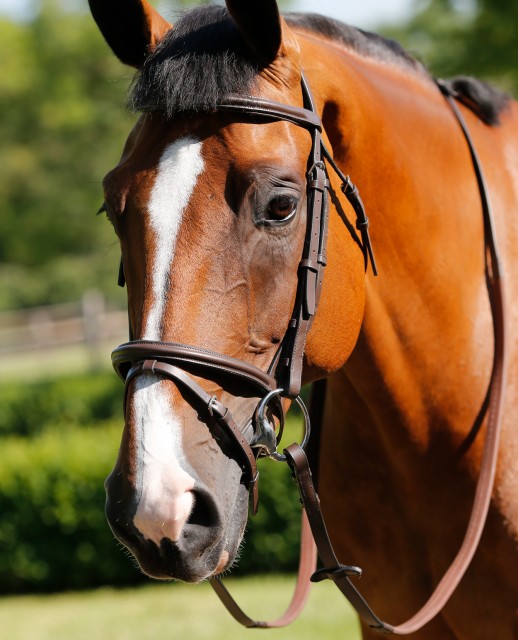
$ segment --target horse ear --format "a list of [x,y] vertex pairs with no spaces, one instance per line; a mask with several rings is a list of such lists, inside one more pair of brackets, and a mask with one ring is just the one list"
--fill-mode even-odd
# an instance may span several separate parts
[[282,20],[280,16],[276,0],[226,0],[227,9],[239,28],[247,43],[261,61],[268,63],[272,62],[280,53],[283,40]]
[[115,54],[124,63],[139,68],[141,67],[145,59],[155,48],[162,37],[173,27],[145,0],[89,0],[91,12],[103,36]]

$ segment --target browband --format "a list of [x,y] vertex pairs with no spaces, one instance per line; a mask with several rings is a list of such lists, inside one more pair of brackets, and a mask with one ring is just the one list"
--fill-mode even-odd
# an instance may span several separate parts
[[315,130],[322,131],[322,124],[318,115],[311,110],[275,102],[262,98],[254,97],[228,96],[224,102],[218,104],[217,111],[226,111],[234,113],[245,114],[248,116],[253,115],[274,120],[284,120],[310,130]]

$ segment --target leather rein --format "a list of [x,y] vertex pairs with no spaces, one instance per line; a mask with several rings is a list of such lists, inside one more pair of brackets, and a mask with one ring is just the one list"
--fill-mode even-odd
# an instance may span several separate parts
[[[350,579],[362,574],[358,567],[342,564],[336,556],[327,532],[305,450],[309,436],[311,419],[318,424],[322,416],[318,409],[310,416],[299,396],[306,338],[318,305],[326,259],[329,184],[326,161],[342,181],[341,189],[356,213],[359,236],[351,225],[349,231],[362,250],[366,269],[370,260],[375,275],[376,268],[368,231],[368,221],[357,189],[338,167],[322,141],[322,126],[304,75],[302,79],[303,109],[259,98],[232,96],[218,106],[218,110],[246,114],[256,123],[283,120],[307,129],[312,137],[312,148],[308,162],[306,235],[298,273],[298,284],[293,313],[285,335],[267,373],[238,359],[192,346],[172,343],[130,340],[113,351],[112,360],[115,369],[126,385],[126,396],[129,382],[146,371],[169,379],[183,391],[188,402],[201,409],[203,418],[209,428],[215,431],[221,446],[227,447],[242,468],[243,481],[250,491],[252,515],[257,512],[258,488],[257,456],[268,456],[288,463],[298,484],[303,506],[300,562],[296,590],[286,613],[272,622],[256,621],[246,615],[234,601],[218,576],[209,579],[212,586],[233,617],[246,627],[268,628],[285,626],[297,618],[307,599],[311,582],[331,579],[353,606],[367,625],[383,632],[404,635],[418,631],[443,608],[465,573],[477,548],[487,517],[494,481],[501,428],[503,399],[507,365],[505,342],[505,309],[502,273],[496,243],[493,217],[486,184],[479,160],[464,119],[455,102],[455,95],[445,82],[436,81],[460,126],[469,150],[479,189],[484,223],[485,273],[493,320],[494,342],[494,357],[489,389],[488,416],[482,461],[471,514],[464,539],[455,558],[428,601],[417,614],[405,623],[394,626],[383,621],[372,610]],[[246,425],[238,426],[225,406],[204,391],[191,375],[214,380],[240,390],[235,395],[260,399],[253,417]],[[284,419],[281,397],[293,399],[302,407],[305,423],[305,436],[301,445],[291,444],[281,455],[277,450]],[[278,436],[272,424],[272,413],[280,423]],[[323,567],[315,572],[317,550]],[[118,284],[125,284],[122,261]],[[314,404],[323,407],[321,396]]]

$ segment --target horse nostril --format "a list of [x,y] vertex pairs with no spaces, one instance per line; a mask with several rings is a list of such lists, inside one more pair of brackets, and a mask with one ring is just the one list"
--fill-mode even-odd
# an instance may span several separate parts
[[194,490],[194,503],[191,512],[187,521],[187,524],[210,528],[219,526],[221,522],[216,505],[212,497],[207,492]]

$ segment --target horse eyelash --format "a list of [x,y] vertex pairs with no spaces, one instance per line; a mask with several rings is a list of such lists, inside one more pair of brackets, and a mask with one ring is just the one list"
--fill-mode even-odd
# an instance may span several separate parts
[[106,218],[110,224],[113,224],[108,213],[106,202],[103,202],[103,203],[99,209],[96,214],[97,216],[103,213],[105,213],[106,214]]
[[97,212],[96,214],[97,216],[103,213],[107,213],[107,211],[106,202],[103,202],[101,206]]

